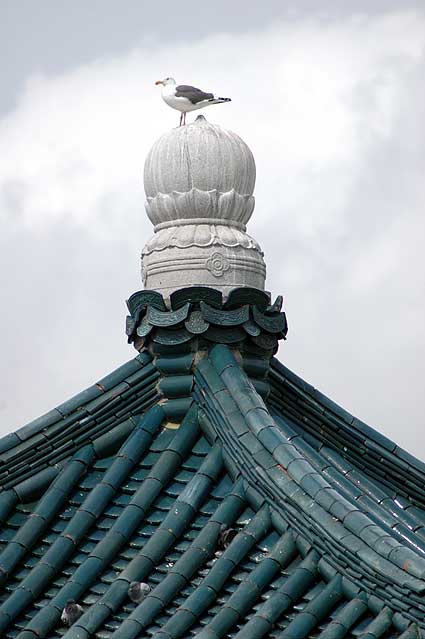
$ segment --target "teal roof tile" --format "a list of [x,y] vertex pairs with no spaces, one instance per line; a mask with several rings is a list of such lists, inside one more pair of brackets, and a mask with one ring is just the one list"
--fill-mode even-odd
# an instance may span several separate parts
[[10,433],[6,435],[0,439],[0,453],[3,453],[10,449],[14,447],[21,442],[21,440],[15,431],[14,433]]
[[[222,342],[196,359],[189,343],[145,351],[88,389],[0,443],[0,514],[4,523],[0,533],[0,561],[5,587],[0,595],[0,626],[5,639],[39,639],[64,635],[66,639],[126,637],[180,637],[256,639],[260,637],[319,637],[323,639],[398,637],[417,639],[425,632],[423,596],[425,592],[425,499],[423,466],[276,362],[253,350],[239,358]],[[161,304],[149,317],[170,325],[184,313],[191,317],[190,303],[204,309],[203,321],[230,332],[247,313],[237,307],[253,302],[235,294],[227,306],[213,296],[209,288],[175,294],[171,314]],[[66,630],[59,619],[67,599],[75,598],[85,611],[76,624]],[[146,581],[152,590],[141,603],[135,604],[128,598],[128,585],[132,579]],[[264,296],[257,302],[256,321],[272,330],[273,315]],[[221,542],[223,531],[230,527],[236,532],[227,546]],[[147,309],[143,295],[130,303]]]

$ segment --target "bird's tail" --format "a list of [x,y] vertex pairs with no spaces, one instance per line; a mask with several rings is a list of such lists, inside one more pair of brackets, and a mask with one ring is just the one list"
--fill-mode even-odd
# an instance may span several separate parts
[[208,100],[211,104],[217,104],[231,101],[231,99],[230,98],[218,97],[214,97]]

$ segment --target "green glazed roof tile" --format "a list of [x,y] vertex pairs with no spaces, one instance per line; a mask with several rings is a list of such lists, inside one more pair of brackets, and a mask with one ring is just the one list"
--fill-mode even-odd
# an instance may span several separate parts
[[21,440],[15,431],[14,433],[10,433],[4,436],[0,439],[0,454],[5,452],[11,448],[12,448],[21,442]]
[[[425,495],[423,466],[357,420],[274,360],[267,381],[268,363],[255,354],[241,361],[221,342],[198,362],[189,351],[163,345],[153,359],[146,351],[25,429],[22,436],[5,438],[0,459],[0,510],[4,523],[0,538],[6,587],[0,597],[0,629],[5,639],[39,639],[66,635],[66,639],[125,637],[180,637],[256,639],[260,637],[308,637],[324,639],[398,637],[417,639],[425,630],[423,596],[425,592]],[[190,303],[207,310],[208,320],[231,331],[244,316],[247,290],[234,295],[227,307],[206,288],[175,294],[171,313],[159,304],[149,315],[171,323],[189,312]],[[84,608],[83,616],[68,630],[60,621],[63,605],[72,597]],[[130,601],[127,590],[132,579],[148,582],[151,591],[139,605]],[[256,318],[272,331],[273,311],[262,293]],[[139,293],[130,303],[141,309],[156,305]],[[234,528],[229,543],[222,541],[228,528]]]
[[[352,458],[359,464],[358,451],[362,451],[363,461],[363,469],[365,462],[368,469],[367,474],[373,477],[381,476],[387,486],[395,486],[403,492],[403,486],[407,480],[401,476],[405,475],[406,469],[399,461],[404,461],[412,471],[411,491],[411,498],[417,494],[420,502],[425,505],[424,497],[421,488],[423,473],[423,464],[408,454],[399,453],[400,449],[392,442],[379,433],[355,418],[315,389],[302,380],[276,360],[273,360],[272,371],[272,391],[273,399],[284,411],[290,408],[294,416],[300,415],[300,410],[295,408],[301,404],[306,409],[308,417],[321,416],[316,433],[322,439],[321,433],[326,432],[327,445],[338,445],[345,458]],[[377,463],[381,458],[388,460],[389,464],[387,473],[382,472]],[[368,459],[375,460],[369,463]],[[418,477],[417,481],[412,478]]]
[[198,286],[198,287],[183,288],[173,292],[170,296],[171,306],[174,310],[179,308],[188,302],[195,302],[204,301],[210,305],[220,307],[222,306],[222,295],[220,291],[207,287]]

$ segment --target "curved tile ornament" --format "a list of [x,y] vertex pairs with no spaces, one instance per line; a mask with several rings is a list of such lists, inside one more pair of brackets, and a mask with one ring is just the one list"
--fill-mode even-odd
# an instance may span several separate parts
[[248,146],[234,133],[207,122],[203,116],[199,116],[192,124],[169,131],[154,144],[147,157],[144,170],[147,214],[154,226],[154,235],[147,243],[142,252],[142,276],[144,287],[162,293],[167,306],[171,294],[178,289],[200,284],[217,288],[227,297],[232,289],[244,286],[264,290],[266,270],[261,249],[257,242],[246,233],[246,225],[252,214],[255,204],[253,195],[256,173],[254,158]]
[[197,340],[195,350],[204,350],[209,348],[215,343],[223,343],[268,358],[277,351],[279,339],[285,339],[288,330],[285,312],[281,312],[281,303],[270,305],[270,297],[264,292],[246,287],[234,289],[225,303],[220,290],[207,287],[193,287],[180,290],[171,296],[171,310],[159,310],[159,300],[151,295],[152,291],[140,291],[133,294],[127,302],[129,313],[126,330],[129,343],[133,343],[136,349],[148,348],[155,352],[157,348],[154,344],[178,346],[192,340]]

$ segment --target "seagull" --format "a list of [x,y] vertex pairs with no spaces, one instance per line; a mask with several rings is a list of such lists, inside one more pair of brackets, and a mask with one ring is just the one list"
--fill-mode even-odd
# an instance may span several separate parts
[[135,603],[140,603],[149,593],[151,589],[149,585],[143,582],[134,581],[129,584],[128,592],[129,598]]
[[76,604],[74,600],[70,598],[67,602],[62,612],[61,617],[61,621],[66,625],[71,626],[80,618],[84,611],[82,605]]
[[213,104],[217,104],[231,101],[230,98],[217,97],[212,93],[205,92],[195,87],[187,85],[180,85],[176,86],[176,81],[172,78],[168,77],[163,80],[156,81],[155,85],[162,85],[162,98],[169,106],[181,112],[180,121],[180,126],[186,123],[186,113],[190,111],[196,110]]

